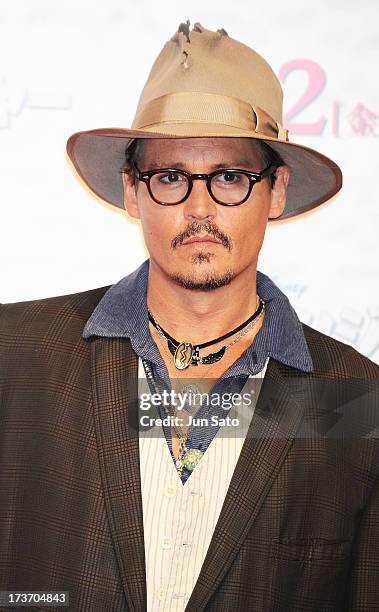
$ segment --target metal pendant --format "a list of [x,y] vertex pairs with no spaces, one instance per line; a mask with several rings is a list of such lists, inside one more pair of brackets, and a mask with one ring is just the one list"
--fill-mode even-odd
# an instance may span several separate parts
[[189,449],[185,454],[183,458],[182,459],[183,466],[189,470],[189,471],[193,471],[193,469],[197,466],[201,459],[204,453],[201,450],[197,449]]
[[223,356],[225,352],[227,346],[223,346],[220,350],[214,353],[207,356],[201,358],[201,363],[204,364],[209,364],[214,363],[220,360]]
[[174,363],[176,368],[180,370],[187,368],[191,363],[194,350],[193,345],[188,342],[181,342],[177,347],[174,356]]

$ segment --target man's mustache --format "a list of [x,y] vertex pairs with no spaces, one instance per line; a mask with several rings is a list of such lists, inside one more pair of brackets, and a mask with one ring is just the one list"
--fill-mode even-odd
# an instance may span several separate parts
[[199,235],[210,235],[219,240],[222,245],[230,251],[232,248],[232,242],[231,238],[219,230],[212,222],[208,220],[202,223],[195,221],[190,224],[184,231],[171,240],[171,247],[174,249],[181,245],[183,241],[191,237]]

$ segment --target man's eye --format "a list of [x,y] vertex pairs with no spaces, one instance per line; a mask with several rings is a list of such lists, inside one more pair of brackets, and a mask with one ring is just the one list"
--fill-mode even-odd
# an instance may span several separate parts
[[224,172],[218,175],[217,176],[217,180],[224,184],[234,184],[238,183],[241,179],[239,173],[231,172]]
[[167,173],[160,175],[159,179],[161,183],[168,184],[173,184],[184,181],[184,177],[178,173],[172,172],[171,173]]

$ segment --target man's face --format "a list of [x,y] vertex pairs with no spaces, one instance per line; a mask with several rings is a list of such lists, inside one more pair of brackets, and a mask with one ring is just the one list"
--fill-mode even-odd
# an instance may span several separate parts
[[[140,219],[146,245],[152,264],[158,266],[162,272],[187,289],[210,290],[228,284],[237,275],[248,268],[255,270],[269,217],[278,217],[284,209],[289,170],[285,165],[276,171],[276,181],[272,189],[267,178],[255,184],[249,197],[243,204],[236,206],[223,206],[215,202],[208,192],[205,180],[195,180],[189,197],[179,205],[163,206],[154,202],[150,196],[146,184],[137,181],[134,186],[129,177],[124,173],[124,205],[131,216]],[[253,140],[245,138],[209,138],[155,139],[145,139],[142,159],[139,165],[141,172],[161,168],[176,168],[192,173],[209,173],[220,167],[261,171],[264,166]]]

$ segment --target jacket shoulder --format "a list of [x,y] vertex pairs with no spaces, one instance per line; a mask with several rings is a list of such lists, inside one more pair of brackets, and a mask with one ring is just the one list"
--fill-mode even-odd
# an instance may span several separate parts
[[36,340],[41,336],[58,331],[62,332],[71,326],[82,329],[85,323],[100,300],[111,285],[75,293],[27,301],[0,304],[0,338],[25,337],[31,336]]
[[342,342],[307,325],[308,324],[302,323],[303,331],[313,362],[315,374],[330,374],[338,378],[344,378],[379,379],[379,365],[374,362],[350,345]]

